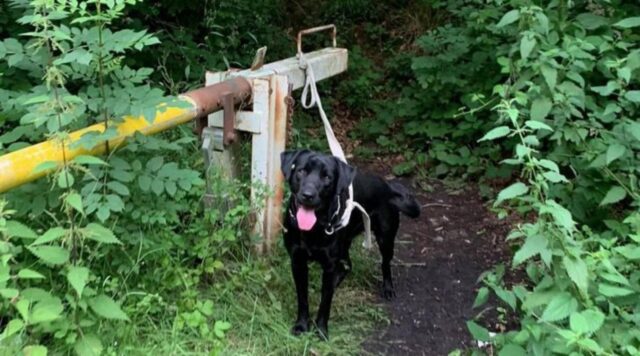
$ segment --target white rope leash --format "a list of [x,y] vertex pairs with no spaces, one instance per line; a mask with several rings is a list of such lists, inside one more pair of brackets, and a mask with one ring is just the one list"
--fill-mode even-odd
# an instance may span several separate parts
[[[322,120],[330,149],[332,154],[339,159],[346,163],[347,161],[344,152],[333,131],[331,125],[323,108],[320,97],[318,93],[314,72],[306,60],[302,52],[298,52],[298,57],[301,69],[305,70],[306,75],[305,82],[301,97],[301,104],[303,108],[308,109],[317,106]],[[353,182],[348,186],[348,199],[346,202],[345,210],[334,232],[348,225],[353,209],[356,208],[361,211],[365,230],[365,238],[362,245],[369,250],[372,246],[372,239],[370,217],[364,208],[357,202],[353,201]]]

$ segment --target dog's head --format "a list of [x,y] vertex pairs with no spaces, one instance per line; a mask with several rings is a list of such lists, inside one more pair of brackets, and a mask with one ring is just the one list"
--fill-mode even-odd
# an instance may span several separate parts
[[291,189],[293,204],[295,211],[297,223],[300,230],[307,231],[313,228],[319,217],[329,220],[338,208],[340,199],[345,200],[344,196],[355,175],[356,170],[336,157],[307,150],[297,150],[295,151],[286,151],[281,154],[281,169]]

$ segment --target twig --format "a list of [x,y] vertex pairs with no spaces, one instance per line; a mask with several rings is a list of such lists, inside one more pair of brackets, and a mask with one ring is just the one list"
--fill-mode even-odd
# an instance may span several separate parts
[[449,207],[453,207],[453,206],[449,204],[439,203],[426,203],[428,204],[424,204],[421,206],[422,208],[434,206]]
[[428,264],[424,262],[406,263],[395,263],[395,262],[390,265],[397,267],[424,267]]
[[396,243],[399,244],[413,244],[414,242],[415,241],[407,240],[396,240]]

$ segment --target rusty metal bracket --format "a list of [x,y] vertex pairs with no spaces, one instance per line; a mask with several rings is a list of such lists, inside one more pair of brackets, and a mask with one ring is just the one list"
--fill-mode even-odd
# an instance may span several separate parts
[[[234,105],[243,103],[250,100],[252,88],[247,78],[235,77],[225,81],[188,92],[184,95],[192,99],[196,105],[197,109],[194,132],[200,137],[202,137],[202,130],[208,126],[207,114],[219,110],[222,106],[225,110],[225,113],[229,111],[233,113]],[[231,126],[233,129],[233,121],[231,121]],[[225,102],[226,95],[228,97]]]
[[302,36],[305,35],[322,31],[328,30],[332,30],[332,43],[334,48],[338,47],[337,46],[337,28],[333,23],[328,25],[320,26],[299,31],[297,37],[297,52],[298,54],[302,53]]
[[235,116],[234,93],[227,93],[222,96],[222,104],[224,112],[223,121],[223,142],[225,147],[231,145],[236,141],[237,137],[237,133],[235,129]]

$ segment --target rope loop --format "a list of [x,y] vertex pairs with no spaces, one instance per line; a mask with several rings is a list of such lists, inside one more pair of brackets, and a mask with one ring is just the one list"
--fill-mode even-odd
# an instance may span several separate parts
[[[300,101],[303,108],[308,109],[317,106],[319,112],[323,123],[327,139],[332,155],[346,163],[347,161],[344,152],[333,131],[331,125],[323,108],[319,94],[317,89],[315,76],[312,68],[307,61],[302,52],[297,53],[299,63],[299,67],[305,72],[305,82]],[[324,231],[330,235],[348,225],[353,209],[356,208],[362,213],[365,230],[365,239],[362,245],[369,250],[372,245],[370,222],[370,218],[365,209],[358,203],[353,200],[353,184],[349,184],[349,196],[345,206],[345,210],[337,226],[330,226],[330,231]]]

